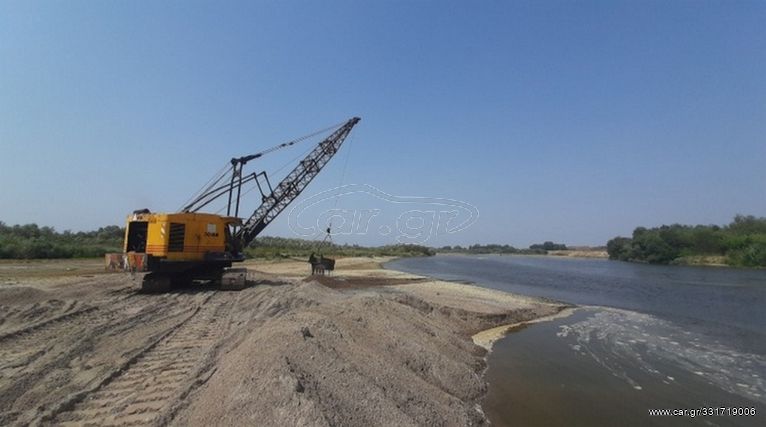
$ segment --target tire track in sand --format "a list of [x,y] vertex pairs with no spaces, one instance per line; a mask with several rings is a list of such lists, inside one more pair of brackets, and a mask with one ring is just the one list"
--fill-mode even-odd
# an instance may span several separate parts
[[206,373],[211,368],[203,361],[216,350],[216,345],[228,327],[230,313],[237,298],[236,293],[216,292],[196,312],[169,334],[128,363],[115,375],[77,401],[64,406],[53,418],[52,422],[57,425],[143,425],[156,423],[169,416],[179,400],[195,385],[195,380]]
[[13,369],[24,366],[43,354],[47,345],[65,329],[69,328],[72,321],[77,321],[79,317],[84,317],[85,322],[92,321],[98,308],[90,306],[73,312],[66,313],[39,323],[0,336],[0,377],[10,376]]
[[[128,319],[131,314],[142,314],[141,310],[151,305],[145,299],[135,295],[131,295],[96,305],[86,306],[5,334],[0,337],[0,379],[12,378],[19,370],[25,368],[38,358],[46,354],[63,338],[70,336],[74,330],[87,328],[91,331],[102,325]],[[178,298],[166,298],[154,304],[165,306],[174,303]]]
[[62,385],[56,384],[57,372],[63,369],[69,370],[80,369],[90,363],[97,364],[101,355],[95,347],[100,340],[113,336],[128,328],[140,328],[145,324],[162,323],[194,310],[209,296],[198,293],[178,293],[156,297],[137,294],[96,302],[90,307],[50,319],[4,335],[0,340],[0,424],[20,423],[30,415],[21,402],[30,391],[52,382],[54,388]]

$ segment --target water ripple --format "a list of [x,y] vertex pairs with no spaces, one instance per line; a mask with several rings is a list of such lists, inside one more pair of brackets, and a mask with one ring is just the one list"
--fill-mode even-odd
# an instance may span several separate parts
[[635,389],[641,390],[641,385],[628,373],[636,368],[658,378],[667,384],[676,381],[674,377],[662,371],[662,366],[672,365],[702,377],[708,382],[726,391],[766,403],[766,358],[762,355],[740,352],[704,335],[684,330],[678,325],[651,315],[625,310],[606,308],[585,308],[594,313],[584,320],[561,326],[557,336],[571,341],[570,346],[573,351],[590,357],[615,376],[622,379]]

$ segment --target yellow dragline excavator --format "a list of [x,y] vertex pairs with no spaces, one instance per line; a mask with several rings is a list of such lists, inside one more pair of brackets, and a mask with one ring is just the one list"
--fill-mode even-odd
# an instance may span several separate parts
[[[231,164],[184,207],[177,213],[154,213],[146,209],[135,211],[128,216],[122,257],[125,269],[142,274],[142,291],[159,292],[196,280],[207,280],[219,283],[222,289],[242,289],[246,282],[246,269],[231,268],[232,264],[245,260],[243,251],[313,180],[337,152],[360,118],[354,117],[339,126],[330,128],[333,132],[318,144],[283,180],[273,188],[265,172],[245,174],[242,169],[250,161],[308,138],[321,132],[273,147],[260,153],[231,159]],[[243,185],[256,182],[261,195],[261,204],[246,221],[238,217]],[[199,211],[220,198],[226,198],[226,216]]]

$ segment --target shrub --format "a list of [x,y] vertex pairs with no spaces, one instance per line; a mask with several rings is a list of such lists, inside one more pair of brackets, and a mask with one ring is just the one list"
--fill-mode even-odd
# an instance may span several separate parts
[[752,216],[737,215],[729,225],[722,227],[711,225],[688,226],[676,224],[648,229],[644,227],[638,227],[633,231],[632,238],[618,237],[611,239],[607,244],[607,250],[610,259],[665,264],[670,263],[682,256],[699,256],[704,255],[725,256],[731,265],[754,267],[766,267],[766,218],[759,218]]

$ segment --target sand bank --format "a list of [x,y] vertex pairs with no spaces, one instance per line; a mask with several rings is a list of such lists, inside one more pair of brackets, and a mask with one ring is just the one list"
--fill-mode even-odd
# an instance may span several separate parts
[[80,276],[65,268],[60,279],[48,263],[43,278],[26,272],[34,265],[25,264],[22,281],[13,275],[13,265],[5,265],[0,294],[0,422],[4,424],[116,423],[201,425],[473,425],[487,422],[479,405],[488,388],[484,378],[486,349],[473,343],[472,335],[490,328],[534,320],[560,312],[562,305],[456,283],[439,281],[381,268],[385,258],[353,258],[338,260],[333,276],[307,277],[308,265],[303,262],[248,262],[250,287],[240,292],[224,292],[203,288],[182,290],[162,295],[137,294],[130,277],[122,274],[95,274],[83,264]]

